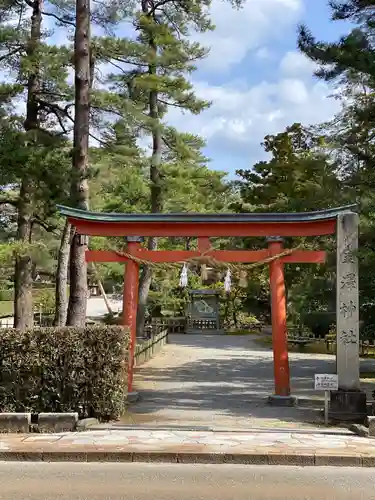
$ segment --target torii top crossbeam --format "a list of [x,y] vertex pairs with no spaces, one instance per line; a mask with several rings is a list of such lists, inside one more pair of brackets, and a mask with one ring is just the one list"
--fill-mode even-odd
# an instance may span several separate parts
[[179,236],[195,237],[272,236],[316,236],[334,234],[336,226],[336,218],[340,213],[352,211],[356,205],[349,205],[341,207],[312,212],[290,213],[268,213],[224,214],[194,213],[136,214],[98,213],[71,208],[63,206],[58,206],[60,213],[68,218],[71,224],[75,226],[78,233],[90,236],[158,236],[162,237]]

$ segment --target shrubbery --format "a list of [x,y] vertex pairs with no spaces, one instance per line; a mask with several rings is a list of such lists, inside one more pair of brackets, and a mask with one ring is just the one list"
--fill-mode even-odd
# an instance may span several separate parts
[[329,332],[332,327],[335,326],[336,320],[336,312],[314,311],[309,313],[301,314],[301,320],[304,325],[309,328],[316,337],[320,338],[324,338]]
[[121,415],[125,407],[127,390],[127,378],[129,334],[127,330],[119,326],[100,325],[83,328],[66,327],[62,328],[38,328],[22,332],[12,329],[1,329],[0,334],[0,412],[70,412],[77,411],[81,417],[94,417],[104,420],[112,419]]
[[0,291],[0,301],[10,301],[14,300],[14,290],[12,289],[3,289],[1,290]]

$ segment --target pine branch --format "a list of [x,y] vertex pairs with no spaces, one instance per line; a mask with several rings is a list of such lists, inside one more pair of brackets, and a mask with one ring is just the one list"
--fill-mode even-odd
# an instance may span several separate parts
[[[112,60],[116,60],[116,61],[124,64],[128,64],[140,67],[148,68],[148,63],[144,62],[136,61],[130,59],[118,57],[111,56],[111,58],[109,59],[104,59],[108,62],[111,62]],[[125,74],[128,73],[126,70],[122,70]]]
[[62,134],[66,136],[69,132],[62,120],[61,114],[55,109],[52,108],[54,107],[50,107],[50,110],[57,119],[62,130]]
[[55,115],[63,132],[63,134],[67,135],[68,133],[68,131],[65,125],[62,120],[61,114],[55,110],[51,108],[52,113]]
[[48,17],[52,17],[59,21],[59,22],[63,24],[67,24],[72,26],[75,27],[75,23],[66,19],[60,17],[53,13],[49,12],[44,12],[44,10],[41,14]]
[[58,226],[53,224],[49,224],[41,219],[36,215],[34,214],[32,221],[33,224],[37,224],[48,232],[52,233],[57,236],[59,236],[59,233],[57,232]]
[[107,141],[101,139],[90,132],[89,133],[89,137],[90,137],[94,140],[98,142],[99,145],[103,147],[107,147],[110,146],[111,143]]
[[168,148],[172,150],[173,148],[173,146],[168,140],[165,136],[162,136],[162,139],[165,144]]
[[101,106],[98,106],[91,104],[90,107],[92,109],[107,113],[110,113],[115,115],[119,117],[119,118],[123,118],[123,114],[121,112],[114,109],[109,108],[105,108]]
[[113,61],[117,61],[124,64],[136,66],[142,68],[147,68],[149,64],[132,61],[128,60],[130,61],[119,59],[114,57],[112,58],[107,58],[103,59],[105,62],[110,64],[117,69],[124,75],[128,75],[129,71],[125,68],[122,67]]
[[[158,8],[159,8],[166,4],[171,3],[171,0],[160,0],[160,1],[153,5],[152,6],[150,10],[149,10],[147,14],[148,16],[152,16]],[[146,1],[143,1],[142,3],[146,4]]]
[[57,100],[68,100],[69,98],[70,97],[66,94],[63,94],[59,92],[52,91],[48,89],[44,89],[43,86],[40,91],[40,94],[49,95],[59,99]]
[[17,197],[16,199],[12,198],[0,198],[0,205],[11,205],[16,208],[18,208],[19,199]]
[[188,101],[187,99],[184,103],[182,100],[183,104],[178,103],[174,102],[176,103],[165,101],[162,99],[158,98],[158,102],[167,106],[170,106],[179,108],[186,109],[186,104]]
[[18,53],[21,49],[21,47],[17,47],[17,48],[13,50],[2,56],[0,56],[0,62],[1,62],[14,55]]
[[127,72],[126,70],[117,64],[112,61],[114,60],[109,59],[105,59],[106,62],[110,64],[114,67],[116,68],[124,74],[128,73]]
[[177,36],[178,40],[182,41],[182,34],[180,29],[178,26],[164,9],[162,9],[162,12],[164,16],[168,21],[174,29]]
[[[50,109],[55,115],[58,119],[60,124],[65,131],[66,129],[66,134],[70,133],[60,121],[62,115],[69,119],[74,124],[74,119],[68,112],[70,108],[74,106],[73,102],[69,104],[63,108],[56,104],[52,103],[39,99],[36,101],[41,105]],[[108,146],[107,142],[102,140],[93,134],[89,132],[89,136],[103,146]],[[93,106],[92,105],[89,107],[96,109],[102,110],[102,108]],[[109,112],[115,112],[112,110],[103,110]],[[123,116],[119,113],[118,114],[119,116]]]
[[67,134],[68,132],[62,120],[62,117],[66,117],[74,124],[74,119],[69,113],[69,109],[75,105],[72,103],[67,104],[63,109],[59,105],[37,98],[38,104],[43,108],[47,108],[55,115],[58,120],[64,134]]
[[63,108],[58,105],[54,103],[51,103],[42,99],[38,98],[37,97],[37,101],[42,107],[50,109],[60,113],[64,116],[65,116],[71,120],[74,121],[74,120],[69,113],[69,109],[73,107],[74,106],[73,102],[68,104]]

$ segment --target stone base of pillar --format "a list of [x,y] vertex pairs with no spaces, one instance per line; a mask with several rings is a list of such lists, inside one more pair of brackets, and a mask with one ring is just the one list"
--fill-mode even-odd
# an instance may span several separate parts
[[289,407],[296,406],[297,402],[297,398],[294,396],[288,396],[272,395],[268,397],[268,403],[272,406],[276,406]]
[[354,390],[352,391],[339,389],[338,391],[331,391],[329,414],[329,419],[334,422],[364,423],[367,417],[366,393],[360,390]]

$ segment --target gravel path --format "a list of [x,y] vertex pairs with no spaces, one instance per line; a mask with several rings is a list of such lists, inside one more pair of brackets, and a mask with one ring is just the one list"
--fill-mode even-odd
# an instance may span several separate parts
[[249,336],[203,335],[169,335],[169,343],[161,353],[144,365],[138,368],[135,377],[135,387],[141,394],[141,400],[131,408],[129,413],[124,419],[124,423],[131,424],[135,423],[155,426],[178,425],[235,429],[240,428],[315,428],[322,424],[322,417],[317,400],[322,399],[322,394],[314,392],[313,383],[315,373],[335,373],[335,356],[297,353],[290,354],[291,379],[292,393],[297,396],[301,402],[298,408],[278,408],[267,406],[267,396],[273,393],[273,366],[272,351],[268,348],[262,348]]

